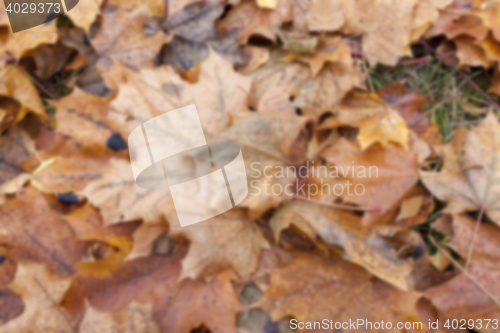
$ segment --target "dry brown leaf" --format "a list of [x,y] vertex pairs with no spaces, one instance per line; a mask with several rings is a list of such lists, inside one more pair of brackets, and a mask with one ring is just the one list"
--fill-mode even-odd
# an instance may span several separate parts
[[[438,310],[444,321],[448,319],[474,319],[497,318],[500,314],[498,303],[493,302],[489,296],[494,297],[498,300],[500,296],[500,290],[497,282],[500,278],[497,266],[500,255],[498,244],[500,240],[500,233],[497,227],[493,225],[482,223],[478,231],[468,270],[469,275],[491,294],[488,295],[469,278],[460,274],[443,284],[425,291],[426,296]],[[475,221],[464,215],[453,215],[453,237],[451,242],[446,245],[465,258],[468,254],[470,245],[475,232]],[[495,332],[499,330],[490,325],[487,329],[485,321],[481,332]],[[441,256],[446,255],[441,252]]]
[[252,73],[253,82],[252,80],[251,92],[253,99],[250,104],[252,106],[256,109],[259,101],[268,90],[272,88],[278,88],[286,94],[290,98],[294,99],[298,96],[300,88],[311,76],[310,71],[307,66],[302,64],[281,62],[273,59],[264,67]]
[[[0,54],[7,54],[15,59],[21,58],[25,52],[38,46],[44,44],[54,44],[58,38],[58,33],[55,20],[42,25],[32,29],[17,32],[14,35],[10,27],[8,27],[9,34],[6,43],[0,43]],[[0,12],[7,14],[6,13],[4,8],[1,8]],[[5,7],[2,1],[1,7]]]
[[[301,322],[313,322],[328,318],[336,322],[343,322],[359,318],[374,322],[384,318],[384,322],[412,321],[419,322],[415,308],[416,297],[412,294],[405,294],[378,280],[372,279],[370,274],[363,270],[338,258],[330,259],[324,259],[314,254],[296,253],[295,258],[290,264],[270,272],[270,284],[258,306],[269,312],[275,321],[285,316],[291,315]],[[349,328],[342,331],[348,333],[354,333],[357,329]],[[310,326],[310,329],[298,330],[302,332],[315,332]],[[380,330],[365,328],[365,332],[376,332]],[[395,328],[394,332],[404,332]]]
[[409,131],[404,120],[397,111],[387,104],[377,94],[352,91],[343,99],[333,117],[327,119],[321,126],[322,129],[343,126],[353,126],[359,128],[358,140],[363,150],[375,143],[379,143],[385,146],[390,142],[397,143],[407,150],[409,146]]
[[21,296],[24,303],[25,308],[22,315],[8,322],[0,327],[0,332],[4,333],[19,332],[31,332],[36,326],[36,329],[44,332],[56,332],[62,330],[75,331],[75,324],[64,310],[58,305],[64,294],[70,285],[71,281],[69,278],[63,278],[52,275],[44,264],[24,263],[18,266],[15,279],[9,287],[13,292]]
[[309,65],[313,76],[317,75],[327,62],[339,63],[351,68],[352,64],[351,49],[346,40],[339,38],[331,38],[323,42],[312,55],[304,54],[290,53],[281,60],[290,61],[297,60]]
[[456,54],[460,62],[460,65],[478,66],[489,67],[494,63],[489,60],[483,48],[475,44],[475,40],[473,38],[466,36],[459,36],[453,40],[456,46],[457,50]]
[[346,33],[362,34],[363,38],[362,45],[362,50],[364,55],[368,60],[372,64],[380,63],[392,66],[396,64],[400,56],[404,55],[406,49],[410,42],[410,38],[412,25],[412,18],[417,0],[407,0],[403,1],[393,0],[388,1],[382,0],[369,1],[363,0],[345,2],[344,11],[346,25],[341,29]]
[[86,310],[85,316],[79,326],[80,328],[79,333],[94,333],[98,332],[103,333],[112,333],[116,332],[131,333],[161,333],[160,328],[153,318],[153,310],[151,304],[143,304],[135,302],[131,302],[126,308],[120,311],[112,312],[103,312],[88,306]]
[[240,113],[248,112],[246,105],[247,93],[250,89],[251,79],[235,72],[231,63],[212,51],[209,59],[202,63],[198,81],[195,85],[184,82],[170,67],[161,67],[153,70],[144,69],[137,73],[126,71],[126,82],[120,85],[120,89],[117,98],[111,103],[111,107],[116,111],[117,122],[125,122],[125,124],[120,123],[122,136],[127,138],[131,131],[144,122],[163,113],[191,104],[196,104],[198,112],[207,140],[213,139],[223,130],[228,119]]
[[226,33],[232,31],[239,31],[239,40],[241,44],[246,44],[252,35],[259,35],[272,41],[276,41],[277,33],[274,27],[279,26],[283,23],[292,19],[292,8],[290,0],[277,0],[277,4],[275,10],[264,9],[259,7],[256,2],[247,0],[242,2],[237,6],[233,7],[224,18],[217,26],[222,33]]
[[303,110],[304,114],[310,115],[315,118],[317,118],[324,113],[328,111],[332,111],[336,110],[338,105],[348,92],[361,83],[362,79],[358,71],[346,65],[338,63],[329,63],[320,71],[316,77],[311,77],[302,84],[297,97],[294,102],[295,105]]
[[447,203],[446,211],[456,213],[484,209],[485,213],[496,223],[500,225],[500,211],[497,205],[499,193],[499,183],[500,171],[498,167],[498,148],[500,144],[500,139],[497,134],[500,130],[500,126],[494,114],[490,113],[481,123],[470,131],[463,128],[457,130],[451,142],[443,147],[444,163],[441,172],[421,171],[421,179],[434,196]]
[[22,189],[14,198],[9,198],[0,208],[0,218],[2,242],[12,247],[13,257],[22,260],[29,260],[47,264],[54,273],[63,276],[68,276],[76,272],[76,262],[82,258],[84,251],[83,243],[79,242],[65,219],[50,208],[42,195],[32,188]]
[[409,129],[415,133],[420,138],[431,145],[442,145],[442,138],[437,125],[430,122],[422,111],[424,106],[428,102],[427,98],[412,91],[406,90],[403,83],[394,83],[383,88],[377,91],[377,93],[388,105],[397,110],[406,123]]
[[231,270],[226,270],[216,274],[210,282],[187,279],[179,282],[179,277],[181,270],[179,260],[184,254],[185,250],[180,250],[171,256],[154,256],[125,262],[119,266],[112,276],[95,276],[91,273],[80,272],[65,296],[63,303],[73,314],[84,309],[83,299],[87,298],[90,305],[95,309],[99,311],[111,312],[122,311],[136,302],[153,302],[153,317],[160,326],[163,332],[182,332],[189,333],[191,329],[204,325],[214,332],[226,332],[233,331],[235,327],[235,313],[241,309],[235,294],[232,288],[231,281],[237,278]]
[[[288,165],[294,165],[305,160],[306,150],[304,129],[307,119],[292,115],[274,112],[275,113],[263,113],[251,114],[235,119],[233,125],[223,132],[220,139],[237,143],[241,148],[245,163],[249,185],[249,194],[240,206],[249,208],[249,214],[253,217],[259,217],[269,209],[277,206],[289,196],[283,191],[273,193],[272,188],[276,183],[282,189],[297,181],[296,175],[292,173],[286,173],[282,176],[276,174],[280,169],[284,169]],[[274,170],[269,173],[268,169]]]
[[191,241],[191,245],[188,253],[182,264],[182,271],[181,278],[188,277],[194,279],[204,273],[209,275],[222,268],[231,267],[237,272],[240,277],[248,277],[254,272],[258,265],[261,250],[267,248],[268,244],[259,228],[252,219],[246,217],[244,211],[234,210],[202,222],[190,228],[174,229],[172,234],[178,234],[183,235]]
[[[164,0],[108,0],[109,4],[128,10],[134,10],[141,7],[146,4],[147,7],[150,12],[154,13],[154,16],[162,17],[164,13]],[[176,5],[169,4],[169,8]],[[174,3],[179,2],[183,2],[181,1],[173,1]],[[182,4],[177,4],[178,7]],[[178,8],[182,10],[182,7]],[[170,13],[174,13],[171,10]]]
[[296,111],[294,106],[287,95],[278,87],[273,87],[268,89],[260,99],[257,108],[258,112],[269,112],[267,113],[277,112],[286,114],[295,115]]
[[137,69],[144,66],[148,67],[153,65],[154,58],[159,51],[162,44],[168,41],[170,38],[159,29],[151,35],[146,35],[144,31],[144,27],[149,18],[146,5],[131,12],[126,12],[120,9],[113,12],[105,13],[102,24],[96,36],[91,41],[92,45],[98,53],[100,57],[100,67],[108,70],[112,65],[112,59],[121,63],[131,68]]
[[16,127],[12,127],[7,135],[0,136],[0,161],[3,161],[0,165],[0,194],[9,193],[15,193],[16,191],[9,190],[9,184],[18,176],[24,174],[24,171],[20,165],[24,161],[28,160],[35,150],[33,140],[23,131]]
[[110,107],[109,108],[110,99],[100,97],[92,95],[76,87],[71,94],[57,101],[52,102],[57,111],[56,115],[58,125],[55,131],[61,134],[72,139],[79,147],[92,153],[92,155],[99,155],[98,152],[102,153],[111,154],[110,150],[106,146],[108,139],[117,131],[113,128],[113,124],[107,117]]
[[[375,144],[363,152],[357,144],[342,137],[321,153],[331,167],[336,166],[336,179],[331,180],[335,183],[345,184],[342,197],[345,201],[357,204],[364,208],[377,207],[389,209],[401,199],[418,181],[418,168],[417,157],[415,153],[406,151],[397,146],[390,144],[385,147]],[[356,186],[359,187],[356,195]]]
[[[15,65],[10,65],[0,70],[0,96],[1,100],[0,109],[0,132],[23,119],[28,112],[32,112],[38,117],[44,121],[47,117],[44,107],[36,89],[33,84],[29,76]],[[10,99],[14,99],[13,103]]]
[[415,263],[413,259],[398,255],[406,248],[424,247],[423,242],[419,240],[416,234],[401,231],[399,237],[406,240],[410,239],[415,243],[398,243],[395,236],[393,240],[382,234],[377,234],[376,229],[363,226],[360,217],[349,211],[321,206],[313,203],[301,202],[290,202],[279,209],[271,219],[271,225],[277,236],[283,229],[288,228],[292,223],[296,226],[313,240],[318,236],[327,244],[340,247],[344,250],[344,258],[363,267],[379,278],[405,291],[410,290],[414,287],[415,281],[411,278]]
[[67,15],[73,22],[77,26],[83,28],[87,35],[90,35],[90,29],[96,18],[100,13],[100,8],[103,0],[88,0],[79,2],[77,6],[67,13]]
[[102,171],[106,164],[107,159],[93,159],[86,156],[73,156],[71,157],[55,157],[42,163],[38,169],[34,172],[31,178],[34,186],[44,193],[62,193],[77,192],[82,190],[86,187],[88,183],[101,177]]
[[262,66],[267,63],[270,57],[270,51],[268,48],[252,46],[247,44],[244,48],[245,58],[243,65],[238,68],[238,72],[244,74],[249,74],[253,72]]
[[344,2],[343,0],[314,0],[310,1],[298,1],[297,5],[301,10],[306,12],[305,19],[309,31],[334,31],[339,29],[344,23],[344,16],[343,12]]
[[168,190],[154,190],[144,189],[136,186],[131,167],[129,162],[119,159],[111,159],[105,168],[102,173],[102,177],[88,184],[81,194],[88,198],[89,202],[98,207],[106,225],[122,222],[143,219],[149,222],[159,221],[162,216],[167,216],[173,219],[177,220],[173,203]]

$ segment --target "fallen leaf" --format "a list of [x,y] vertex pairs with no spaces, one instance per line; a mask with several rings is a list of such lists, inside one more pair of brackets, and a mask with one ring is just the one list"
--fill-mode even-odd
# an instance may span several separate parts
[[95,156],[101,154],[110,154],[110,150],[107,146],[107,142],[113,134],[119,132],[112,126],[114,125],[108,117],[110,99],[100,97],[92,95],[76,87],[72,94],[52,103],[56,109],[57,125],[56,131],[66,137],[70,138],[83,150],[90,152]]
[[28,159],[34,153],[34,142],[27,134],[18,128],[15,127],[10,129],[9,133],[6,135],[0,136],[0,177],[1,193],[3,194],[6,189],[3,189],[5,185],[17,177],[25,172],[20,164]]
[[87,1],[83,1],[74,8],[68,12],[67,11],[67,16],[71,19],[74,24],[80,27],[84,30],[87,35],[90,35],[90,29],[96,18],[100,13],[100,8],[103,0],[89,0]]
[[383,88],[377,91],[377,93],[389,106],[398,111],[401,116],[405,121],[408,128],[416,134],[424,141],[431,145],[442,145],[442,138],[437,125],[429,121],[423,112],[424,105],[428,102],[425,97],[409,90],[405,89],[403,83],[394,83]]
[[160,333],[160,328],[153,318],[152,304],[141,304],[136,302],[132,302],[123,310],[110,313],[100,311],[88,306],[86,310],[85,316],[80,324],[80,333],[93,333],[97,332],[108,333],[116,332],[133,333],[145,332],[152,333]]
[[192,104],[196,104],[198,112],[207,140],[214,139],[224,128],[228,118],[248,111],[246,104],[247,93],[250,89],[251,79],[235,72],[230,62],[213,52],[208,59],[202,63],[198,81],[195,85],[186,83],[170,68],[162,67],[154,70],[144,69],[137,73],[126,71],[127,82],[120,85],[120,90],[118,95],[111,105],[119,118],[125,120],[125,126],[120,123],[122,137],[128,137],[129,133],[139,125],[152,118],[169,111]]
[[351,49],[347,42],[340,38],[332,38],[323,42],[312,55],[304,54],[290,53],[281,60],[290,61],[296,60],[307,64],[310,66],[313,76],[317,75],[327,62],[338,63],[345,65],[347,67],[351,67],[352,65]]
[[[16,32],[14,36],[10,27],[8,29],[9,33],[7,41],[4,43],[0,43],[0,54],[7,54],[16,59],[20,59],[26,51],[33,49],[42,44],[54,44],[58,38],[58,33],[55,21],[52,21],[39,26],[34,29]],[[6,13],[5,9],[1,9],[0,12]],[[4,7],[4,3],[2,2],[0,7]]]
[[496,180],[499,176],[498,163],[497,159],[499,139],[496,134],[499,129],[499,122],[491,112],[481,123],[470,131],[463,128],[457,130],[451,142],[444,146],[443,152],[444,156],[444,163],[441,172],[420,171],[421,178],[426,187],[438,198],[447,203],[446,211],[456,213],[484,209],[485,213],[496,223],[500,225],[500,213],[496,204],[496,199],[498,195],[498,186]]
[[[468,274],[487,291],[489,295],[469,278],[460,274],[445,283],[425,291],[425,295],[439,311],[442,316],[441,321],[449,320],[496,318],[500,315],[498,304],[491,300],[491,297],[500,298],[500,291],[496,282],[499,278],[498,271],[495,267],[500,257],[498,246],[500,235],[498,228],[492,225],[482,223],[478,231],[468,270]],[[453,215],[453,238],[447,245],[464,258],[467,257],[472,238],[476,232],[475,227],[476,222],[464,215]],[[488,332],[494,332],[498,330],[492,326],[487,327],[485,322],[481,331]]]
[[103,170],[100,178],[89,183],[81,193],[84,196],[96,207],[98,207],[103,218],[105,224],[109,225],[121,222],[143,219],[152,222],[158,221],[163,216],[176,216],[172,200],[168,190],[154,190],[144,189],[137,186],[134,179],[130,163],[124,160],[118,159],[111,159]]
[[236,34],[233,33],[221,34],[215,28],[214,21],[222,15],[224,10],[224,5],[220,3],[208,2],[198,2],[187,5],[183,10],[172,14],[166,23],[166,28],[173,36],[173,40],[162,49],[162,63],[171,65],[178,69],[185,71],[189,70],[210,56],[210,49],[214,50],[225,58],[235,63],[243,63],[243,55],[239,47]]
[[[405,294],[378,280],[373,280],[366,271],[336,258],[330,259],[325,259],[313,254],[295,253],[295,258],[290,264],[270,272],[270,285],[264,293],[263,298],[257,305],[270,313],[273,320],[277,320],[290,314],[300,322],[318,322],[325,318],[331,318],[334,322],[348,322],[354,318],[362,318],[366,321],[374,322],[383,318],[385,322],[411,321],[416,322],[420,321],[415,313],[415,296],[411,294]],[[355,328],[347,328],[345,332],[356,332]],[[379,330],[368,328],[365,332],[375,332]],[[312,331],[312,326],[300,331]],[[403,332],[402,329],[395,332]]]
[[72,275],[76,270],[76,261],[82,258],[84,251],[83,243],[77,241],[72,229],[64,218],[50,208],[42,195],[32,188],[20,190],[15,197],[7,199],[5,203],[0,206],[0,224],[2,228],[2,242],[12,247],[13,257],[22,260],[29,260],[47,264],[55,274],[63,276]]
[[358,140],[363,150],[375,143],[379,143],[385,146],[391,141],[400,145],[407,150],[409,146],[409,131],[404,120],[397,111],[388,105],[378,95],[362,92],[352,91],[343,99],[333,117],[329,118],[322,124],[320,128],[328,128],[342,126],[353,126],[359,128]]
[[[25,263],[19,265],[17,270],[15,280],[8,286],[12,291],[21,296],[24,303],[24,310],[22,314],[16,318],[11,320],[0,327],[0,332],[10,333],[11,332],[28,332],[35,327],[45,332],[54,332],[64,329],[71,331],[75,331],[75,324],[69,317],[67,313],[59,306],[59,302],[71,283],[70,278],[63,278],[52,275],[43,264]],[[15,303],[11,306],[16,306]]]
[[303,110],[304,114],[310,115],[316,118],[328,111],[334,111],[342,100],[355,86],[359,85],[361,81],[361,77],[356,70],[348,66],[338,63],[329,63],[323,67],[316,77],[312,77],[303,83],[294,102],[295,105]]
[[394,66],[398,60],[400,56],[405,54],[405,51],[410,42],[410,36],[412,25],[412,18],[417,0],[397,1],[392,0],[390,1],[379,0],[371,1],[359,0],[357,1],[345,2],[344,11],[345,19],[346,23],[342,30],[347,33],[354,32],[357,34],[361,33],[363,37],[362,46],[362,52],[371,64],[381,63],[387,65]]
[[[279,209],[271,219],[270,223],[278,238],[281,231],[293,224],[313,240],[318,236],[327,244],[340,247],[345,251],[344,258],[363,267],[379,278],[405,291],[412,290],[415,282],[412,278],[412,272],[414,268],[414,260],[397,255],[406,247],[423,247],[423,242],[418,240],[413,244],[403,243],[396,247],[394,240],[390,240],[383,235],[377,234],[376,229],[363,226],[360,217],[349,211],[327,207],[323,207],[313,203],[303,202],[290,202]],[[408,233],[404,237],[416,239],[416,235]]]
[[248,277],[257,268],[261,250],[267,248],[268,244],[258,226],[249,218],[244,215],[243,211],[231,211],[197,224],[195,227],[189,228],[177,229],[173,230],[173,234],[182,234],[192,242],[186,257],[182,262],[182,271],[181,278],[189,277],[194,279],[204,273],[209,275],[214,273],[209,271],[209,269],[215,270],[227,267],[232,267],[242,277]]
[[21,70],[15,65],[10,65],[0,70],[0,76],[2,79],[0,82],[0,96],[7,97],[15,100],[18,104],[8,104],[7,108],[0,108],[0,132],[23,119],[28,112],[32,112],[42,120],[46,120],[47,116],[41,100],[36,89],[33,85],[30,79],[25,72]]
[[[98,53],[100,58],[101,67],[109,70],[112,64],[111,58],[131,68],[136,69],[143,66],[152,66],[155,56],[159,51],[162,44],[168,41],[169,37],[164,34],[160,29],[151,36],[146,36],[143,29],[145,24],[149,17],[147,11],[147,7],[144,6],[131,12],[126,12],[120,9],[106,14],[104,16],[102,24],[97,34],[91,41],[92,45]],[[133,48],[129,47],[133,44]]]
[[[344,138],[341,138],[321,153],[334,173],[332,181],[333,191],[338,191],[343,199],[347,202],[353,203],[365,208],[376,207],[383,207],[388,210],[401,199],[418,181],[418,166],[416,154],[410,151],[406,151],[399,147],[389,144],[385,147],[376,144],[364,151],[356,144]],[[336,188],[338,182],[344,185]]]

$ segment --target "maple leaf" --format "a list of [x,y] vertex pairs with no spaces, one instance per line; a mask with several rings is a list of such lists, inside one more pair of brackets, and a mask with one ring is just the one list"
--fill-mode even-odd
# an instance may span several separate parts
[[177,221],[175,210],[168,190],[156,190],[144,189],[136,186],[131,167],[129,162],[119,159],[111,159],[103,170],[100,178],[89,183],[81,192],[82,195],[88,198],[89,202],[98,207],[106,225],[127,221],[142,219],[152,223],[159,220],[163,216],[169,216],[170,220]]
[[[0,193],[15,193],[18,186],[11,183],[17,177],[25,174],[23,168],[19,165],[28,159],[32,154],[35,145],[32,139],[24,132],[18,128],[15,127],[10,129],[8,135],[2,136],[0,138],[0,156],[1,166],[0,181],[1,189]],[[9,190],[9,183],[14,186]]]
[[406,149],[408,149],[409,139],[409,131],[404,120],[397,111],[392,108],[376,95],[374,94],[352,91],[343,99],[333,117],[326,120],[321,126],[321,128],[337,127],[345,125],[358,127],[359,131],[358,140],[363,150],[370,146],[376,142],[386,145],[391,141],[399,144]]
[[213,49],[225,58],[235,63],[242,63],[242,53],[236,39],[236,34],[232,33],[222,35],[217,32],[214,22],[217,18],[221,16],[224,10],[224,5],[220,3],[208,2],[200,2],[187,5],[183,10],[171,15],[165,25],[166,29],[174,35],[173,40],[162,49],[162,62],[173,66],[178,69],[185,71],[189,70],[210,56],[210,49]]
[[5,101],[0,109],[0,132],[23,119],[28,112],[32,112],[41,119],[45,120],[47,116],[41,100],[36,89],[29,78],[26,73],[14,65],[9,65],[0,70],[0,76],[2,79],[0,82],[0,95],[15,100],[14,103]]
[[31,188],[20,190],[15,197],[7,199],[4,204],[0,206],[0,222],[3,242],[11,246],[14,258],[46,263],[55,274],[66,276],[73,274],[76,270],[75,262],[82,258],[84,250],[83,243],[77,241],[72,230],[63,217],[51,209],[41,194]]
[[281,60],[291,61],[296,60],[309,64],[313,76],[316,76],[327,62],[336,62],[344,65],[348,67],[352,66],[351,50],[346,41],[340,38],[334,38],[323,41],[322,43],[312,55],[296,53],[291,52]]
[[97,311],[112,313],[121,313],[138,302],[142,303],[152,300],[153,305],[152,309],[154,317],[164,332],[187,332],[203,324],[214,332],[222,332],[233,331],[235,326],[235,313],[241,309],[230,282],[236,278],[233,271],[225,270],[212,277],[210,282],[188,279],[178,282],[181,270],[179,262],[185,251],[181,250],[171,256],[155,256],[124,262],[113,275],[104,277],[97,277],[92,274],[79,273],[66,295],[62,303],[74,314],[76,309],[84,310],[83,301],[86,297],[90,306]]
[[[270,313],[274,321],[288,315],[294,316],[298,321],[305,322],[320,321],[324,318],[331,318],[339,322],[347,321],[361,317],[372,322],[385,317],[384,321],[392,322],[412,320],[418,321],[415,308],[416,295],[409,294],[405,297],[403,293],[380,281],[371,279],[370,274],[363,270],[338,258],[324,259],[314,254],[300,253],[294,253],[295,258],[292,262],[280,268],[269,271],[270,282],[268,287],[265,291],[262,299],[257,305]],[[345,332],[355,332],[357,329],[346,329]],[[376,332],[376,330],[368,328],[367,332]]]
[[111,67],[110,59],[113,59],[131,68],[138,68],[142,66],[152,66],[155,56],[159,51],[162,44],[168,41],[169,37],[164,35],[162,31],[158,31],[151,36],[145,36],[143,29],[145,23],[148,19],[147,10],[146,5],[128,13],[119,9],[104,16],[102,24],[97,34],[91,41],[92,45],[99,54],[101,67],[108,69]]
[[66,15],[72,20],[74,24],[80,27],[84,30],[87,35],[90,35],[90,29],[96,18],[100,13],[100,7],[102,3],[102,0],[92,0],[88,1],[83,1],[70,11]]
[[210,269],[215,270],[226,267],[233,267],[236,272],[242,277],[248,277],[257,268],[260,255],[260,251],[269,245],[257,225],[241,211],[232,211],[197,224],[196,228],[177,229],[173,230],[173,234],[182,234],[192,242],[186,257],[181,264],[183,268],[181,278],[188,277],[195,278]]
[[405,89],[403,83],[394,83],[383,88],[377,91],[377,95],[385,101],[389,106],[398,111],[401,116],[404,120],[408,128],[416,134],[423,140],[431,145],[442,145],[442,138],[439,132],[439,127],[435,124],[430,122],[422,112],[424,106],[427,102],[427,99],[423,96],[409,90]]
[[[70,278],[63,278],[55,276],[50,273],[45,265],[30,263],[25,263],[18,266],[15,279],[9,286],[12,291],[21,296],[24,303],[24,310],[21,315],[0,326],[0,332],[4,333],[17,332],[28,332],[35,327],[41,331],[50,332],[55,332],[64,328],[74,332],[75,324],[58,304],[71,282]],[[12,306],[16,306],[14,300]]]
[[251,78],[247,78],[235,72],[230,62],[212,52],[209,58],[202,64],[197,84],[189,84],[182,80],[171,68],[161,67],[154,70],[143,69],[138,73],[125,70],[126,82],[121,84],[117,97],[112,101],[111,106],[116,113],[116,118],[118,123],[125,121],[125,126],[122,126],[123,137],[128,137],[128,134],[140,124],[156,116],[190,104],[196,104],[201,123],[208,140],[214,139],[224,129],[227,122],[234,116],[240,113],[248,112],[246,105],[246,92],[250,90]]
[[255,1],[246,0],[231,9],[225,17],[217,25],[218,30],[223,34],[233,31],[239,31],[238,41],[242,44],[246,44],[251,35],[260,35],[272,41],[276,41],[277,33],[274,27],[279,26],[283,23],[291,20],[292,16],[290,1],[286,0],[278,0],[274,11],[259,7]]
[[[500,233],[497,227],[483,223],[477,231],[475,231],[476,222],[467,216],[455,214],[452,217],[452,227],[453,235],[451,241],[446,245],[463,257],[467,257],[472,237],[477,232],[475,244],[467,271],[467,277],[460,273],[445,283],[425,291],[424,295],[429,299],[439,312],[441,320],[452,319],[464,319],[495,318],[499,316],[498,301],[491,300],[500,298],[500,291],[496,282],[500,277],[496,264],[500,258],[500,252],[498,248],[498,243],[500,239]],[[497,329],[484,327],[483,332],[495,332]]]
[[500,126],[495,116],[491,112],[479,125],[470,131],[459,127],[451,142],[443,147],[444,163],[441,172],[420,171],[422,181],[432,194],[441,200],[447,203],[446,211],[457,213],[476,210],[483,210],[496,223],[500,225],[500,213],[497,206],[499,176],[498,163],[498,147],[500,143],[497,134]]
[[95,156],[112,154],[107,146],[107,142],[113,134],[118,133],[112,122],[108,117],[110,99],[92,95],[76,87],[71,94],[57,101],[50,102],[57,109],[57,125],[56,132],[72,139],[82,149],[91,153]]
[[105,333],[118,332],[131,333],[142,332],[159,333],[160,329],[158,325],[153,319],[152,306],[151,304],[144,304],[133,302],[131,302],[125,309],[111,313],[107,312],[103,312],[88,306],[85,313],[85,316],[80,324],[80,333],[91,333],[100,332]]
[[1,38],[0,49],[0,54],[6,54],[15,59],[20,59],[25,52],[42,44],[52,44],[56,42],[58,34],[55,20],[46,23],[37,27],[36,31],[32,30],[19,31],[14,35],[11,30],[4,1],[0,2],[0,25],[6,27],[7,35],[3,38]]
[[[131,11],[136,9],[146,4],[149,10],[155,14],[155,16],[162,16],[164,9],[164,0],[147,0],[143,1],[129,0],[109,0],[109,4]],[[177,2],[179,1],[174,1]]]
[[[390,242],[381,229],[369,228],[361,224],[361,218],[350,211],[320,206],[305,202],[290,202],[280,208],[273,216],[270,221],[272,227],[278,237],[281,231],[293,224],[314,240],[317,234],[327,244],[342,247],[345,252],[344,258],[365,268],[370,272],[385,281],[405,291],[413,288],[415,283],[412,276],[415,264],[422,265],[422,261],[415,263],[413,258],[408,260],[396,254],[401,252],[392,246],[398,242],[394,239]],[[423,248],[423,243],[416,235],[400,230],[399,237],[405,239],[401,246],[416,248]],[[397,228],[393,228],[391,233],[398,233]],[[407,239],[412,239],[414,244],[407,243]]]
[[[389,143],[385,148],[377,144],[364,151],[355,143],[345,138],[340,138],[321,153],[328,163],[343,171],[331,180],[335,183],[344,182],[345,186],[352,184],[354,189],[359,183],[364,190],[362,196],[352,192],[349,196],[347,189],[340,194],[345,201],[357,204],[364,208],[375,207],[383,207],[388,210],[409,190],[418,182],[418,164],[415,152],[405,150]],[[361,169],[361,174],[355,173]]]
[[31,178],[33,185],[43,192],[48,193],[64,193],[77,192],[82,190],[92,181],[101,177],[102,170],[103,170],[108,159],[92,159],[85,156],[83,157],[74,156],[70,157],[55,157],[43,162],[40,166],[33,174]]

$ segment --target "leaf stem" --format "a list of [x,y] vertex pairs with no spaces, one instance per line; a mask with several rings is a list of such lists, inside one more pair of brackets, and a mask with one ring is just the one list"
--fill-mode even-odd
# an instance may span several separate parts
[[429,241],[443,253],[452,263],[455,266],[472,282],[486,294],[494,303],[500,307],[500,300],[499,300],[491,293],[480,283],[469,273],[446,251],[444,251],[444,248],[440,245],[431,237],[428,237]]

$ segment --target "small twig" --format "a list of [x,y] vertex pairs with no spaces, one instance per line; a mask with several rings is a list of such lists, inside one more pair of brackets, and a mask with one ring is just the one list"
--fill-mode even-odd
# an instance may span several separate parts
[[429,45],[426,40],[422,39],[421,44],[447,66],[449,67],[466,80],[469,84],[471,86],[479,93],[492,105],[497,109],[500,110],[500,105],[495,101],[467,75],[458,69],[445,58],[441,56],[438,52]]
[[169,13],[169,0],[164,0],[164,13],[163,22],[162,22],[164,27],[166,27],[167,21],[168,23]]
[[16,64],[16,67],[31,79],[32,83],[35,85],[43,92],[49,97],[54,100],[58,100],[60,98],[55,96],[50,92],[41,84],[39,83],[37,79],[30,74],[30,73],[20,66],[21,65]]
[[301,200],[302,201],[306,201],[325,206],[335,208],[354,211],[358,211],[379,212],[385,212],[385,208],[383,207],[377,206],[365,208],[366,207],[358,207],[341,204],[333,203],[329,203],[306,197],[299,195],[293,195],[293,199]]
[[429,55],[426,55],[426,56],[419,58],[410,59],[404,60],[400,60],[398,63],[398,65],[410,65],[421,64],[427,62],[432,59]]
[[440,245],[431,237],[428,237],[429,241],[436,247],[451,261],[453,265],[459,269],[465,276],[479,288],[496,304],[500,307],[500,300],[499,300],[492,294],[468,272]]

